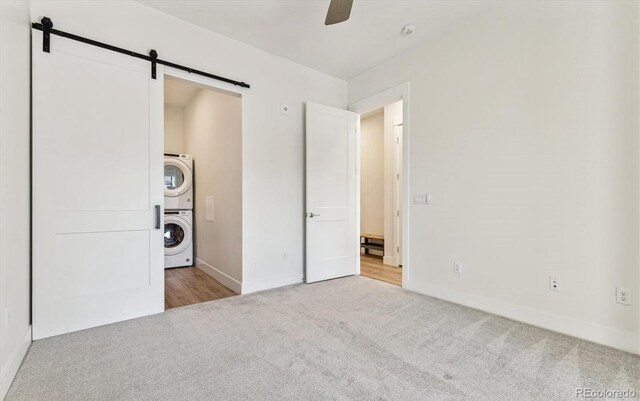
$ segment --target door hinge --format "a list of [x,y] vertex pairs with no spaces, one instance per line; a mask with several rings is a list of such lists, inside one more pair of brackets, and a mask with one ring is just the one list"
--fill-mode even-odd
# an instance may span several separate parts
[[399,209],[397,212],[397,216],[399,217],[400,216],[399,213]]
[[397,177],[396,177],[399,181],[400,178],[399,173],[396,174]]

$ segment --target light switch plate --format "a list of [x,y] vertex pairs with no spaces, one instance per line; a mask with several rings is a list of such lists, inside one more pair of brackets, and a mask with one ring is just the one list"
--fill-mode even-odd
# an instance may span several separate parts
[[283,104],[280,105],[280,111],[282,115],[288,116],[289,114],[289,107],[288,105],[283,103]]
[[414,194],[413,197],[413,204],[417,205],[422,204],[427,205],[425,204],[429,204],[431,200],[431,196],[428,194]]

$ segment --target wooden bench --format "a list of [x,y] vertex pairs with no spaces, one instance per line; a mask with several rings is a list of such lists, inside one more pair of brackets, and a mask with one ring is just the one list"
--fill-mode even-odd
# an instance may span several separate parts
[[364,249],[364,255],[370,255],[369,251],[374,250],[378,251],[382,253],[381,257],[385,256],[384,255],[384,236],[372,234],[361,234],[360,237],[361,249]]

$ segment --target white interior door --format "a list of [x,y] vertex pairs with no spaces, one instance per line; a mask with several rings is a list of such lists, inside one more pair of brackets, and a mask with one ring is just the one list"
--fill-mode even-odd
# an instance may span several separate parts
[[357,204],[358,189],[357,184],[357,136],[358,116],[352,112],[313,103],[307,103],[306,112],[306,269],[305,281],[309,283],[358,273],[359,250]]
[[[32,30],[33,116],[32,152],[33,216],[32,222],[33,238],[33,338],[38,339],[163,311],[164,288],[162,210],[155,210],[163,201],[163,130],[162,125],[163,79],[151,79],[149,62],[55,36],[51,37],[51,53],[42,52],[42,31]],[[158,77],[162,77],[162,68],[158,65]]]

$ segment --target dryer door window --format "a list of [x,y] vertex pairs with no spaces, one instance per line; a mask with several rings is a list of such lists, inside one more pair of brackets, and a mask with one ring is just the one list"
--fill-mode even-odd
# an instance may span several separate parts
[[171,190],[175,190],[182,186],[184,181],[184,175],[181,169],[173,165],[165,165],[164,169],[164,173],[165,189]]
[[176,158],[165,157],[164,164],[164,192],[165,196],[174,197],[184,194],[191,186],[192,180],[190,168],[183,162]]

